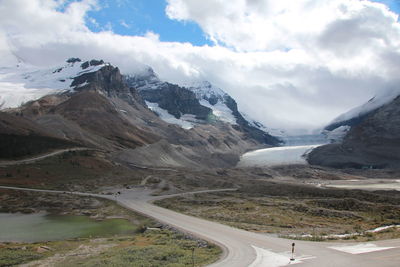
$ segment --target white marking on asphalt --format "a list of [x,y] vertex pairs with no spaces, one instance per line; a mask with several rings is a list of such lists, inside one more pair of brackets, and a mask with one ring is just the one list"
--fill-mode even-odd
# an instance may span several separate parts
[[359,254],[368,253],[385,250],[392,249],[396,247],[378,247],[377,245],[373,244],[358,244],[356,245],[347,246],[343,246],[329,247],[329,248],[347,253],[354,254]]
[[266,267],[264,266],[273,267],[277,267],[286,266],[290,264],[296,264],[301,263],[305,260],[314,258],[316,257],[310,256],[295,257],[296,259],[292,261],[290,260],[291,256],[291,252],[275,253],[265,249],[254,246],[252,246],[256,252],[257,257],[256,258],[254,262],[250,265],[247,267]]

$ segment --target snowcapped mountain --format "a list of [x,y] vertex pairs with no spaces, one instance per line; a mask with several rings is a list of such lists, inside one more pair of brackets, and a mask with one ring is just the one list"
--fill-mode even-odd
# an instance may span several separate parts
[[[5,102],[7,106],[17,106],[0,112],[0,117],[8,126],[0,128],[0,144],[8,143],[7,152],[12,150],[11,145],[24,146],[27,142],[31,144],[34,140],[27,135],[34,134],[37,141],[32,151],[21,151],[21,153],[37,153],[42,142],[51,142],[58,146],[82,146],[102,150],[117,161],[136,166],[184,167],[197,168],[218,168],[235,166],[241,154],[246,151],[262,147],[279,144],[279,140],[250,125],[237,110],[236,102],[226,94],[208,85],[192,86],[192,90],[178,85],[160,81],[150,69],[141,76],[123,76],[119,69],[100,60],[83,61],[73,58],[60,67],[40,68],[21,66],[14,68],[2,69],[1,83],[13,84],[21,95],[32,89],[35,93],[26,100],[33,100],[21,105],[22,100],[10,92],[6,97],[18,100],[12,104]],[[31,123],[29,129],[21,131],[28,122]],[[8,142],[11,133],[14,141]],[[10,125],[8,121],[16,121]],[[49,145],[46,150],[54,147]]]
[[349,111],[341,115],[325,128],[323,132],[330,140],[331,144],[319,147],[310,153],[308,160],[311,164],[342,168],[379,168],[394,167],[398,168],[400,160],[400,90],[394,89],[381,92],[366,103]]
[[347,112],[342,114],[333,120],[330,124],[326,126],[322,132],[331,143],[338,143],[342,141],[350,130],[353,127],[361,123],[371,114],[383,106],[391,102],[400,95],[400,90],[396,88],[397,89],[386,90],[381,92],[367,102],[359,106],[352,109]]
[[271,136],[266,130],[267,128],[253,120],[246,119],[239,111],[235,100],[221,89],[206,81],[193,82],[179,85],[161,81],[156,74],[150,67],[140,72],[126,76],[126,81],[129,86],[137,89],[142,97],[146,102],[149,108],[155,112],[164,120],[169,123],[173,123],[179,125],[184,128],[189,129],[198,124],[209,123],[215,121],[221,121],[243,129],[248,135],[262,142],[270,144],[278,144],[281,142],[276,138]]
[[332,121],[329,125],[324,128],[328,131],[333,131],[333,130],[342,126],[352,126],[356,125],[362,121],[367,115],[376,110],[384,105],[389,103],[395,99],[396,97],[400,95],[400,91],[397,87],[396,89],[387,90],[381,92],[367,102],[360,106],[356,107],[341,115]]
[[185,129],[190,129],[195,126],[212,124],[220,122],[227,123],[243,134],[243,138],[251,139],[263,144],[276,145],[280,143],[278,139],[270,135],[245,119],[238,110],[235,100],[220,89],[213,86],[209,82],[194,83],[184,86],[161,81],[150,67],[134,75],[125,76],[120,73],[119,69],[101,60],[92,60],[83,62],[80,58],[69,58],[64,65],[42,68],[21,63],[14,67],[0,68],[0,108],[4,109],[18,107],[27,102],[38,99],[50,94],[63,95],[91,91],[113,99],[119,99],[141,110],[149,108],[154,112],[165,122],[178,125]]
[[[344,127],[349,127],[346,132],[343,138],[340,142],[319,147],[311,152],[308,159],[311,164],[342,168],[380,168],[393,167],[398,168],[400,164],[400,95],[393,100],[384,104],[377,108],[370,111],[359,120],[358,123],[351,126],[340,126],[331,132],[337,131]],[[374,102],[370,101],[364,107],[370,106]]]
[[200,104],[211,109],[214,115],[220,120],[229,123],[233,125],[237,124],[237,120],[233,114],[234,111],[227,106],[226,102],[230,97],[229,95],[219,88],[216,87],[207,81],[203,81],[199,82],[194,82],[181,85],[188,89],[194,93]]
[[103,67],[110,64],[104,63],[101,59],[100,61],[94,60],[83,62],[78,58],[69,58],[64,65],[48,68],[40,68],[23,63],[19,63],[16,67],[6,67],[0,68],[0,108],[8,108],[17,107],[26,102],[37,99],[45,95],[67,91],[75,91],[86,84],[73,84],[74,79],[79,76],[88,73],[92,73],[97,71]]
[[[193,95],[198,101],[200,105],[212,110],[212,114],[219,120],[235,125],[237,122],[232,110],[227,105],[225,100],[231,97],[225,92],[206,81],[188,83],[177,85],[173,85],[167,82],[162,82],[151,68],[148,68],[140,72],[133,75],[128,75],[127,78],[128,85],[137,89],[144,97],[149,105],[149,107],[159,114],[163,114],[168,113],[177,119],[186,120],[185,118],[181,118],[181,116],[188,115],[182,112],[179,114],[170,110],[162,110],[162,108],[156,105],[156,103],[148,100],[152,90],[168,90],[169,87],[173,86],[177,86],[183,91],[189,91],[193,93]],[[188,123],[192,123],[193,119],[189,116],[186,116]],[[191,115],[197,115],[196,113]]]

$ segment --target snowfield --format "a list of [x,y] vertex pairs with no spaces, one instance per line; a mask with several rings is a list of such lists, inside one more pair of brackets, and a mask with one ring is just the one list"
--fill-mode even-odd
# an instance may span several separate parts
[[[43,68],[21,63],[13,67],[4,67],[0,68],[0,109],[17,107],[29,101],[35,100],[49,94],[60,93],[69,90],[74,90],[75,88],[70,86],[74,78],[83,74],[97,71],[106,65],[106,63],[94,66],[89,66],[83,70],[81,66],[82,62],[75,62],[73,63],[67,63],[62,66],[57,66],[50,68]],[[84,84],[80,84],[76,88],[84,86]]]
[[400,95],[400,89],[397,88],[393,89],[385,90],[381,92],[364,104],[360,106],[356,107],[345,113],[339,116],[330,123],[331,124],[339,123],[345,121],[364,115],[390,102]]
[[232,113],[232,109],[231,111],[225,104],[219,101],[214,105],[212,105],[206,100],[203,99],[199,101],[200,104],[211,109],[212,109],[213,113],[219,120],[235,125],[237,124],[236,119]]
[[321,145],[305,145],[303,146],[295,146],[277,147],[257,150],[246,153],[241,157],[238,167],[254,167],[269,166],[280,165],[303,164],[307,164],[305,157],[310,151]]
[[188,114],[182,115],[180,119],[177,119],[166,110],[159,107],[158,103],[154,103],[146,101],[145,100],[146,105],[153,111],[164,121],[168,123],[177,125],[183,128],[184,129],[188,130],[194,127],[194,125],[196,122],[195,116],[193,115]]

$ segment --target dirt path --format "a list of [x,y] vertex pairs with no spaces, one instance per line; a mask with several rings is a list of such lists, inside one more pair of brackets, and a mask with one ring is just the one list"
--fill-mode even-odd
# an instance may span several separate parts
[[45,154],[26,159],[11,161],[0,161],[0,167],[12,166],[13,165],[27,164],[42,160],[47,158],[50,157],[68,152],[77,151],[79,151],[92,150],[88,148],[70,148],[68,149],[64,149],[55,151]]

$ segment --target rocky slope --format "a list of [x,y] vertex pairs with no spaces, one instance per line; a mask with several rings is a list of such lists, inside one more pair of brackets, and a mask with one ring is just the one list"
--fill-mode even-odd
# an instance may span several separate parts
[[396,88],[392,88],[380,92],[364,104],[354,108],[342,114],[336,118],[329,124],[324,128],[324,134],[333,142],[341,141],[351,127],[355,126],[364,121],[369,115],[373,113],[378,109],[387,104],[393,101],[396,97],[400,95],[400,91]]
[[308,161],[312,164],[342,168],[346,167],[361,168],[371,168],[400,167],[400,98],[399,96],[390,102],[374,110],[370,111],[361,117],[358,117],[359,121],[351,127],[341,143],[328,145],[320,147],[312,151],[309,155]]
[[270,135],[261,127],[262,125],[246,120],[239,111],[235,100],[225,92],[206,81],[193,83],[182,86],[161,81],[150,67],[140,72],[126,77],[127,84],[131,87],[138,89],[139,93],[147,103],[150,108],[160,115],[165,121],[178,124],[186,128],[203,123],[211,123],[217,120],[231,124],[237,130],[245,133],[246,137],[268,145],[276,145],[280,144],[280,140]]
[[[39,81],[45,81],[54,94],[47,95],[37,100],[31,101],[17,108],[7,110],[8,113],[17,113],[26,120],[32,122],[44,133],[57,139],[77,145],[104,150],[111,159],[135,166],[168,167],[194,167],[198,168],[234,166],[243,152],[265,145],[264,135],[272,139],[273,143],[277,141],[263,132],[257,136],[248,132],[244,126],[229,123],[214,118],[213,109],[200,104],[199,100],[193,91],[173,84],[156,82],[157,86],[149,97],[139,91],[121,75],[119,69],[100,60],[93,60],[85,62],[73,58],[67,61],[67,65],[53,70],[43,70],[30,75],[30,82],[39,85]],[[160,109],[169,111],[176,120],[191,114],[195,124],[187,130],[177,125],[171,124],[161,118],[146,105],[143,96],[157,104]],[[237,109],[235,101],[231,101],[228,105]],[[152,83],[152,79],[146,79],[146,86]]]
[[11,114],[0,112],[0,158],[5,159],[11,159],[38,154],[51,150],[61,149],[78,146],[79,145],[63,138],[59,138],[56,136],[50,134],[39,125],[31,120],[22,117],[20,113]]

